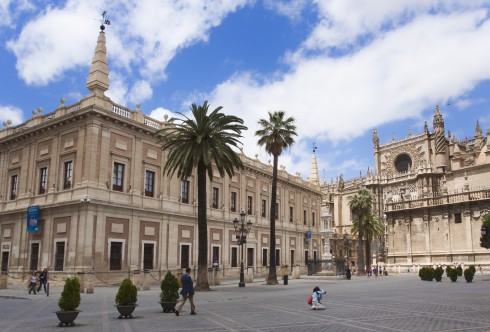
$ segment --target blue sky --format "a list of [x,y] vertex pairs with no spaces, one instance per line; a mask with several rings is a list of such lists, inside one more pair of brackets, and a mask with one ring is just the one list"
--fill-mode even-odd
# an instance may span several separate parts
[[309,176],[312,146],[316,144],[320,177],[329,181],[342,173],[345,178],[355,177],[373,165],[372,130],[377,129],[382,143],[408,136],[409,127],[414,134],[422,132],[424,120],[432,130],[432,116],[436,105],[440,105],[448,129],[460,139],[473,136],[477,119],[485,132],[490,125],[490,1],[382,0],[360,1],[352,0],[296,1],[262,0],[171,1],[157,0],[68,1],[0,0],[0,125],[8,119],[17,125],[32,116],[32,110],[42,106],[44,113],[53,112],[62,96],[70,105],[88,93],[85,83],[98,34],[100,14],[105,9],[111,24],[106,30],[111,85],[107,95],[116,102],[133,109],[139,102],[143,112],[160,120],[164,115],[187,111],[191,103],[209,100],[212,107],[224,106],[223,112],[242,117],[249,129],[244,135],[244,152],[252,158],[256,155],[266,163],[270,158],[256,144],[257,119],[267,117],[267,111],[283,110],[295,118],[299,135],[293,148],[279,159],[292,175],[299,171],[304,179]]

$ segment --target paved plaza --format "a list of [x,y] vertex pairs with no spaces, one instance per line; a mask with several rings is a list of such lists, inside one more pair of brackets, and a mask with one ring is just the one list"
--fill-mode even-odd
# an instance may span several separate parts
[[[155,284],[151,290],[138,292],[138,304],[133,319],[117,319],[118,315],[113,305],[117,287],[95,288],[94,294],[82,294],[80,313],[74,327],[59,328],[55,313],[62,288],[53,288],[48,298],[44,294],[28,295],[26,291],[18,289],[0,290],[0,331],[59,331],[63,329],[78,331],[278,331],[472,331],[490,331],[490,276],[476,276],[474,283],[466,283],[463,277],[454,284],[444,277],[442,283],[421,281],[418,276],[405,274],[377,278],[355,277],[351,280],[315,280],[309,279],[289,280],[289,285],[267,286],[263,280],[257,280],[243,288],[238,288],[238,280],[225,280],[222,285],[213,287],[212,292],[198,292],[195,297],[197,316],[190,316],[188,302],[179,318],[172,313],[163,313],[159,304],[159,288]],[[326,298],[322,300],[327,309],[323,311],[312,311],[305,302],[316,284],[327,291]]]

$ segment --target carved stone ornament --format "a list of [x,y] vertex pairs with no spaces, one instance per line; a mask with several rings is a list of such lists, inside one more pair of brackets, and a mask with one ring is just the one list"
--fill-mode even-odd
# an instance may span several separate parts
[[411,144],[402,145],[394,147],[390,150],[390,153],[385,155],[386,165],[385,173],[389,176],[399,172],[395,169],[395,160],[399,155],[403,154],[407,154],[411,158],[412,164],[410,168],[412,170],[417,168],[422,165],[422,158],[424,154],[421,145],[417,147],[416,143],[409,143]]

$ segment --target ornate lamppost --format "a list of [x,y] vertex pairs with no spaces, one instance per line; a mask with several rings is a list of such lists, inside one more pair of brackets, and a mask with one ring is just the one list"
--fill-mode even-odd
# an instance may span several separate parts
[[238,245],[241,246],[241,255],[240,276],[239,287],[245,287],[244,274],[243,249],[243,247],[246,242],[247,233],[248,235],[251,231],[252,223],[250,220],[245,224],[245,218],[246,214],[241,210],[240,217],[239,221],[236,217],[233,221],[234,228],[236,233],[236,237]]
[[349,264],[349,259],[348,261],[349,255],[349,234],[345,233],[344,232],[343,239],[344,244],[345,256],[346,266],[350,265]]

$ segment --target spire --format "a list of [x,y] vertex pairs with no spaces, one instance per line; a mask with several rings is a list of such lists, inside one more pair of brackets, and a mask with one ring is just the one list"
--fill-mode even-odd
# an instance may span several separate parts
[[437,104],[434,115],[433,124],[434,130],[436,133],[437,134],[438,132],[443,134],[444,136],[444,122],[443,117],[441,113],[438,105]]
[[314,184],[319,185],[319,175],[316,157],[316,153],[315,152],[317,148],[318,147],[314,146],[313,149],[312,159],[311,164],[309,181]]
[[101,92],[102,94],[109,89],[109,75],[106,45],[106,40],[104,31],[104,25],[102,25],[101,30],[98,37],[97,43],[92,61],[92,65],[86,82],[86,87],[92,92]]
[[373,130],[372,140],[374,147],[378,147],[379,145],[379,140],[378,133],[376,129]]
[[481,128],[478,119],[476,123],[475,134],[475,138],[481,138],[483,137],[482,133],[482,129]]

